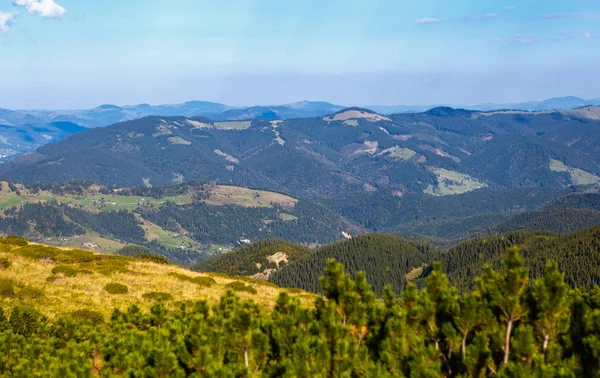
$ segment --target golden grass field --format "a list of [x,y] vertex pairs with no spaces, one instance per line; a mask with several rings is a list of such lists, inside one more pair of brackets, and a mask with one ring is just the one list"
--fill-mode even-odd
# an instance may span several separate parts
[[[32,306],[51,319],[55,318],[59,315],[82,309],[90,310],[102,313],[105,317],[110,315],[114,308],[124,309],[134,304],[143,309],[149,309],[155,301],[143,297],[145,293],[154,292],[169,293],[173,298],[165,303],[173,309],[181,301],[207,300],[209,304],[215,304],[228,289],[226,285],[238,280],[256,289],[256,293],[242,291],[237,293],[241,298],[253,300],[266,309],[273,307],[275,300],[281,291],[288,291],[291,295],[298,296],[305,305],[312,304],[315,295],[295,290],[281,289],[267,282],[240,277],[235,278],[221,275],[197,273],[177,266],[156,263],[118,256],[96,254],[86,251],[55,248],[31,244],[21,247],[2,244],[0,251],[0,259],[5,258],[10,261],[10,266],[0,270],[0,281],[11,280],[14,287],[14,297],[0,296],[0,306],[6,311],[17,305],[23,304]],[[122,294],[111,294],[103,288],[110,283],[118,283],[127,286],[129,292]],[[215,282],[209,287],[189,281],[198,277],[211,277]],[[63,273],[53,273],[53,269],[60,266],[62,270],[71,268],[78,272],[73,277]],[[31,296],[32,288],[34,292],[41,292],[40,296]],[[52,254],[52,258],[44,257]]]

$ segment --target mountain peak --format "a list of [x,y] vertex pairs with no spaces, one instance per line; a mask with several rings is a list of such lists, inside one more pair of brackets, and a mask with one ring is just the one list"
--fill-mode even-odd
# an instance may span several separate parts
[[441,106],[443,107],[436,107],[425,112],[423,113],[429,115],[438,117],[451,116],[470,116],[472,112],[468,110],[462,109],[454,109],[456,108]]
[[383,121],[392,121],[387,117],[383,116],[370,110],[357,107],[353,107],[341,110],[329,116],[323,117],[323,120],[328,121],[344,121],[352,119],[365,119],[372,122]]

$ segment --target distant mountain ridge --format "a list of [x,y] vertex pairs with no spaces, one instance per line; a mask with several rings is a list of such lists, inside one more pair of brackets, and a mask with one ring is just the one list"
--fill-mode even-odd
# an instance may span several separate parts
[[[0,125],[11,127],[14,132],[3,134],[0,139],[0,161],[9,159],[14,156],[32,151],[46,143],[58,141],[75,132],[151,116],[170,117],[181,116],[189,118],[198,117],[205,117],[215,121],[268,120],[284,120],[302,118],[321,117],[337,113],[347,109],[359,109],[373,111],[383,115],[402,114],[426,112],[431,115],[448,115],[461,113],[469,115],[468,111],[490,111],[505,110],[535,112],[554,111],[570,111],[572,116],[594,119],[600,119],[600,108],[593,107],[600,105],[600,99],[584,100],[573,96],[523,103],[499,104],[485,104],[457,107],[425,105],[419,106],[368,106],[360,108],[350,108],[325,102],[311,101],[302,101],[290,104],[241,107],[236,107],[214,102],[200,101],[191,101],[180,104],[158,105],[143,104],[127,106],[105,104],[92,109],[74,110],[14,110],[0,109]],[[35,131],[34,126],[42,124],[48,125],[68,122],[76,127],[48,137]]]
[[[295,103],[276,105],[262,105],[239,107],[208,101],[191,101],[178,104],[172,104],[154,105],[144,104],[121,106],[106,104],[89,109],[53,110],[12,110],[0,108],[0,124],[11,125],[40,122],[68,121],[86,127],[98,127],[149,116],[178,116],[193,117],[204,116],[216,121],[225,120],[249,120],[258,118],[269,119],[282,119],[315,117],[328,115],[350,107],[321,101],[300,101]],[[568,96],[557,98],[552,98],[541,101],[534,101],[515,103],[485,103],[474,105],[439,104],[421,105],[370,105],[361,107],[382,114],[386,114],[424,112],[437,107],[450,107],[481,111],[504,110],[540,111],[555,110],[568,110],[586,106],[600,106],[600,98],[588,100],[573,96]]]
[[448,108],[435,108],[423,113],[383,115],[359,108],[350,108],[322,117],[243,121],[217,121],[203,117],[145,117],[75,134],[60,142],[44,146],[33,153],[0,165],[0,178],[28,184],[50,182],[58,183],[76,180],[92,180],[107,186],[164,185],[191,180],[212,181],[273,190],[308,197],[338,197],[344,193],[388,190],[403,195],[407,193],[423,193],[435,196],[453,195],[485,188],[546,187],[555,188],[600,183],[600,120],[595,108],[583,108],[577,111],[532,113],[520,111],[480,112]]

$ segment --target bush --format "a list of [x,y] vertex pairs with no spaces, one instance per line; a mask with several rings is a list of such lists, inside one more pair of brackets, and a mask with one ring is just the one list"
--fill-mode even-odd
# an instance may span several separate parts
[[237,292],[248,292],[252,294],[256,294],[257,290],[250,285],[246,285],[242,282],[238,281],[234,281],[224,286],[227,288]]
[[1,279],[3,280],[0,280],[0,297],[11,298],[15,297],[15,293],[13,284],[12,280]]
[[111,294],[124,294],[128,292],[128,286],[117,283],[110,283],[104,286],[104,290]]
[[3,270],[9,268],[11,264],[11,261],[7,258],[0,258],[0,270]]
[[40,315],[38,311],[31,307],[25,306],[15,306],[11,312],[9,323],[14,333],[22,335],[27,336],[33,333],[37,328],[38,322]]
[[115,273],[125,273],[129,271],[126,266],[127,262],[121,259],[109,259],[101,260],[96,262],[96,269],[100,274],[107,275],[111,275]]
[[163,292],[149,292],[142,295],[143,298],[152,300],[165,301],[172,300],[173,298],[171,294]]
[[27,239],[12,235],[14,236],[9,236],[5,238],[0,237],[0,244],[5,244],[17,246],[24,246],[28,245],[28,243]]
[[61,274],[66,277],[72,277],[76,276],[77,272],[78,271],[69,266],[64,265],[60,265],[53,268],[52,271],[53,274]]
[[215,278],[205,276],[193,277],[178,273],[174,272],[170,272],[169,275],[170,276],[174,277],[182,281],[190,282],[198,285],[202,287],[210,287],[215,284],[217,282],[213,279]]
[[167,258],[166,257],[155,254],[149,253],[145,253],[143,254],[139,254],[135,256],[135,258],[140,260],[147,261],[159,264],[167,264],[169,263]]
[[25,286],[25,287],[21,289],[18,293],[18,298],[21,299],[36,299],[44,297],[44,293],[41,289],[29,286]]
[[85,309],[81,309],[83,310],[78,310],[74,311],[69,314],[72,318],[79,321],[86,322],[90,323],[94,325],[100,324],[104,322],[104,318],[102,314],[98,312]]

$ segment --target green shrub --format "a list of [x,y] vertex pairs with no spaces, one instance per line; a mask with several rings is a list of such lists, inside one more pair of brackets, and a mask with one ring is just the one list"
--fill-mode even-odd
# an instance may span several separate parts
[[38,311],[31,307],[25,306],[17,306],[12,309],[10,317],[9,323],[14,333],[22,335],[27,336],[33,333],[37,328],[40,315]]
[[46,259],[65,264],[80,263],[91,262],[100,257],[99,255],[95,255],[91,252],[82,250],[63,250],[58,248],[39,245],[27,245],[16,250],[17,253],[26,258],[39,259]]
[[17,246],[24,246],[28,245],[28,243],[27,239],[12,235],[14,236],[9,236],[5,238],[0,237],[0,244],[5,244]]
[[173,298],[171,294],[163,292],[149,292],[142,295],[143,298],[152,300],[165,301],[172,300]]
[[11,263],[11,261],[7,258],[0,258],[0,270],[6,269],[10,267]]
[[239,281],[234,281],[224,286],[227,288],[237,292],[248,292],[252,294],[256,294],[257,290],[250,285],[245,285],[243,282]]
[[215,278],[205,276],[193,277],[178,273],[174,272],[170,272],[169,275],[182,281],[190,282],[198,285],[204,287],[210,287],[215,284],[217,283],[214,279]]
[[128,273],[127,265],[127,261],[124,259],[116,259],[110,258],[101,260],[95,262],[95,270],[101,274],[106,275],[111,275],[115,273]]
[[81,309],[83,310],[78,310],[74,311],[69,314],[72,318],[79,321],[86,322],[90,323],[94,325],[100,324],[104,322],[104,318],[102,314],[98,312],[85,309]]
[[57,266],[52,269],[52,273],[56,275],[57,274],[61,274],[66,277],[72,277],[76,276],[77,272],[78,271],[69,266],[64,265],[61,265]]
[[135,256],[135,258],[140,260],[147,261],[159,264],[167,264],[169,263],[167,258],[166,257],[155,254],[149,253],[145,253],[143,254],[139,254]]
[[25,287],[20,290],[19,289],[18,295],[17,295],[19,299],[36,299],[44,297],[44,293],[41,289],[29,286],[25,286]]
[[104,290],[111,294],[124,294],[128,292],[128,286],[117,283],[109,283],[104,286]]
[[12,280],[1,279],[3,280],[0,280],[0,297],[11,298],[15,297],[15,294],[13,282]]

